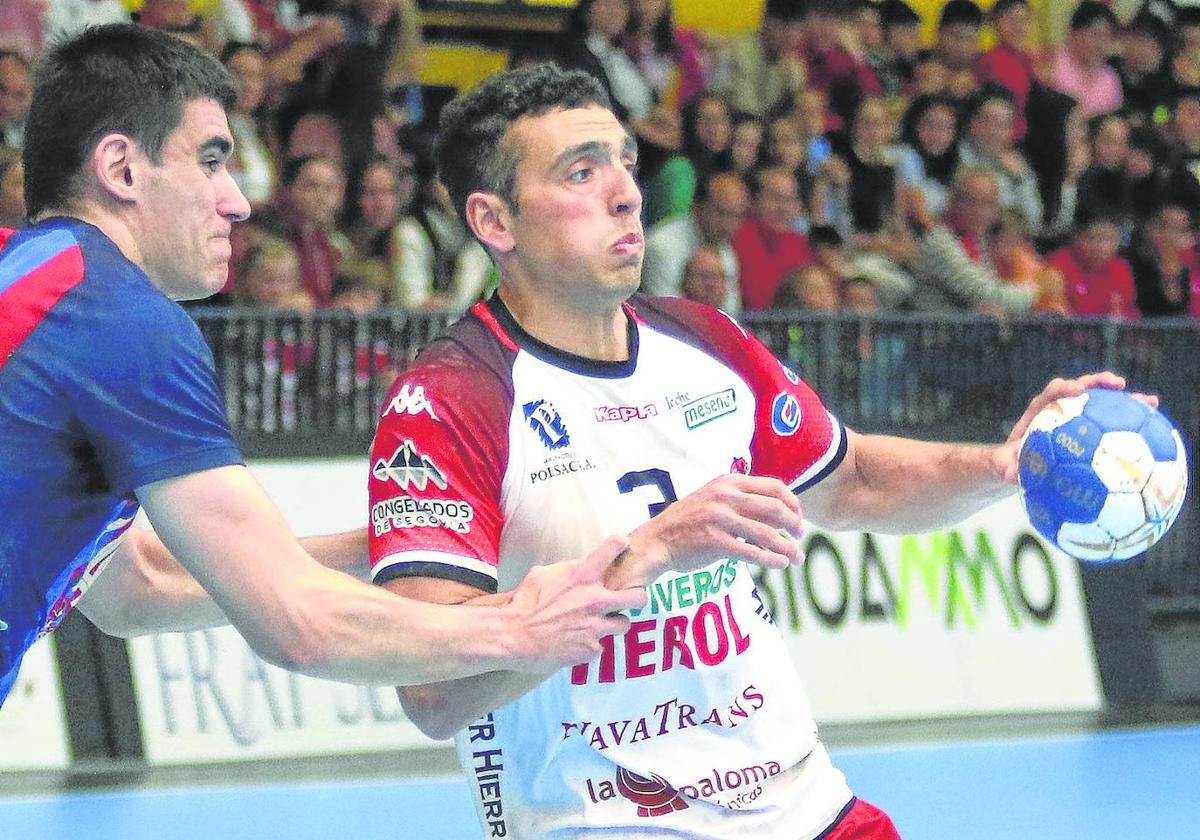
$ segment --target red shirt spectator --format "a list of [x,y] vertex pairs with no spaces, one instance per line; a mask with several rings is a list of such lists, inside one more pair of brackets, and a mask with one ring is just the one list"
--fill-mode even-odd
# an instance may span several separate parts
[[1026,109],[1034,77],[1032,60],[1025,52],[999,44],[982,56],[976,66],[975,73],[980,85],[990,82],[1000,85],[1012,93],[1015,113],[1014,130],[1014,139],[1019,141],[1024,138],[1027,130]]
[[[1074,244],[1062,247],[1050,255],[1050,266],[1061,271],[1067,287],[1067,299],[1070,303],[1070,311],[1079,316],[1109,316],[1119,318],[1138,318],[1138,308],[1134,303],[1133,272],[1124,258],[1113,256],[1099,263],[1085,257],[1077,238]],[[1087,236],[1086,227],[1080,238]]]
[[760,218],[753,217],[746,220],[733,236],[732,245],[739,262],[743,309],[748,310],[763,310],[771,307],[780,282],[787,274],[812,262],[812,258],[805,235],[792,230],[778,230],[763,222]]

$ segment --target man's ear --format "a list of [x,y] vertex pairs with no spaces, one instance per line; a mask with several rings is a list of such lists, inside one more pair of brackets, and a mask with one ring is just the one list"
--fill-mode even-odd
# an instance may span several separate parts
[[101,192],[121,202],[135,201],[137,195],[139,163],[142,156],[141,151],[127,135],[115,133],[104,136],[94,147],[91,162],[92,173],[97,181]]
[[516,246],[512,231],[512,212],[507,202],[493,193],[475,192],[469,195],[466,202],[466,219],[473,233],[487,248],[497,253],[507,253]]

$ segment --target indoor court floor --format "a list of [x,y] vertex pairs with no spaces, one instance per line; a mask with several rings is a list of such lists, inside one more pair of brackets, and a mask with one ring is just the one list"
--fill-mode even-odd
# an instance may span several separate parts
[[[858,794],[889,811],[905,840],[1131,840],[1200,840],[1200,726],[1159,726],[1072,734],[833,749],[834,758]],[[0,840],[51,840],[73,836],[95,840],[361,840],[480,840],[465,778],[442,775],[428,778],[331,780],[312,782],[160,787],[0,797]]]

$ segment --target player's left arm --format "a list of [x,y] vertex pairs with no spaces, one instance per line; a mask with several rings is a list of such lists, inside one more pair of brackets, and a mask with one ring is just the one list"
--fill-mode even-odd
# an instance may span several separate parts
[[[182,632],[226,625],[230,620],[193,577],[174,557],[152,531],[132,527],[76,606],[97,628],[110,635],[125,638],[164,632]],[[307,553],[323,565],[365,581],[369,579],[369,559],[366,528],[335,534],[301,538],[300,543]]]
[[[1033,399],[1005,442],[998,445],[964,445],[920,441],[881,435],[862,435],[847,430],[847,454],[835,471],[799,495],[805,516],[814,523],[833,530],[861,529],[881,533],[911,533],[947,527],[1015,491],[1019,445],[1034,416],[1056,399],[1078,395],[1090,387],[1125,388],[1125,379],[1110,372],[1101,372],[1070,379],[1054,379]],[[1153,403],[1154,397],[1140,396]]]

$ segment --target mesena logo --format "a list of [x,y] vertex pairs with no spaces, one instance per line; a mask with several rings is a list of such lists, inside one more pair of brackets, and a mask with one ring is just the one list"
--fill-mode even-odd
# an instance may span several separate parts
[[724,391],[707,395],[691,402],[684,406],[684,418],[687,429],[691,430],[724,416],[737,411],[735,390],[731,388]]
[[371,510],[371,518],[376,538],[395,529],[402,529],[418,527],[440,527],[460,533],[470,533],[469,523],[473,520],[473,510],[470,504],[459,500],[434,498],[422,499],[403,496],[376,503]]

